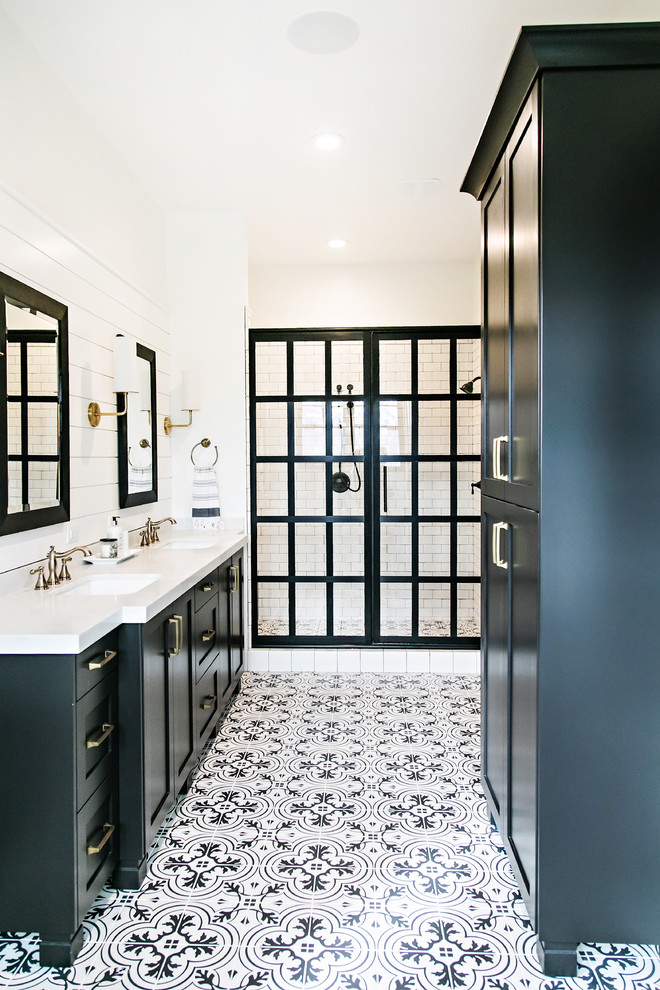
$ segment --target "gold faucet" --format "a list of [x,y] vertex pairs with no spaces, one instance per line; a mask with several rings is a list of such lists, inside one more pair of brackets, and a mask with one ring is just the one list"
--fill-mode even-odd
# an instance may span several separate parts
[[171,517],[166,517],[154,523],[149,516],[145,525],[145,529],[141,533],[141,546],[149,546],[159,541],[158,530],[161,524],[165,522],[169,522],[173,525],[176,525],[176,520]]
[[[79,546],[60,552],[56,551],[52,544],[46,556],[48,569],[45,581],[45,587],[50,587],[71,579],[66,564],[71,561],[70,555],[79,550],[85,556],[92,556],[92,551],[87,547],[83,546]],[[63,563],[59,577],[57,573],[57,566],[56,562],[58,558],[67,558]]]

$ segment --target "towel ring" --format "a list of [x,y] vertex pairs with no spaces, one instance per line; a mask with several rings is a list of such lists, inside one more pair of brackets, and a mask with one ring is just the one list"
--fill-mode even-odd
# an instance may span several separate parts
[[[211,441],[207,438],[205,438],[193,446],[190,454],[193,465],[196,465],[193,457],[194,450],[199,446],[206,448],[210,447]],[[211,467],[215,466],[218,460],[218,449],[217,445],[214,445],[215,449],[215,459]]]
[[[143,439],[139,441],[139,446],[144,449],[150,447],[150,443],[147,439]],[[132,467],[137,467],[131,462],[130,457],[131,448],[129,445],[127,456],[128,464]]]

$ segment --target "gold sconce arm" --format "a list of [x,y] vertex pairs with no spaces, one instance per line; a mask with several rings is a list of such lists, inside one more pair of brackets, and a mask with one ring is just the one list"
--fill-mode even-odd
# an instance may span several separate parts
[[164,420],[164,430],[166,435],[169,436],[174,428],[186,428],[192,426],[192,417],[193,409],[188,409],[189,419],[187,423],[176,424],[172,422],[171,418],[168,415]]
[[96,427],[101,423],[101,417],[105,416],[118,417],[123,416],[127,414],[128,404],[127,392],[118,392],[117,395],[123,395],[124,399],[124,409],[120,412],[101,412],[100,409],[99,404],[95,402],[91,402],[88,407],[88,418],[91,426]]

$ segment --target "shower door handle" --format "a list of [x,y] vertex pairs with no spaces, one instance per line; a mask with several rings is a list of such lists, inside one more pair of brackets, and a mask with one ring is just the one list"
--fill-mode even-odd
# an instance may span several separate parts
[[508,474],[502,472],[502,443],[508,443],[508,436],[500,436],[493,439],[493,475],[495,479],[507,481],[509,480]]
[[504,522],[498,522],[493,525],[492,538],[492,558],[494,565],[503,569],[508,569],[508,561],[501,555],[501,534],[509,529],[509,525]]
[[385,515],[388,511],[388,499],[387,476],[387,467],[385,464],[383,467],[383,507]]

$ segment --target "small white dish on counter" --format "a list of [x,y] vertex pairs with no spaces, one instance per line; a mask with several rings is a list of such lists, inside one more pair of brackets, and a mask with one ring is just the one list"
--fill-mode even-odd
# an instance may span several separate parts
[[84,563],[106,565],[117,565],[135,556],[139,552],[139,548],[135,548],[113,558],[107,558],[96,555],[82,558]]

